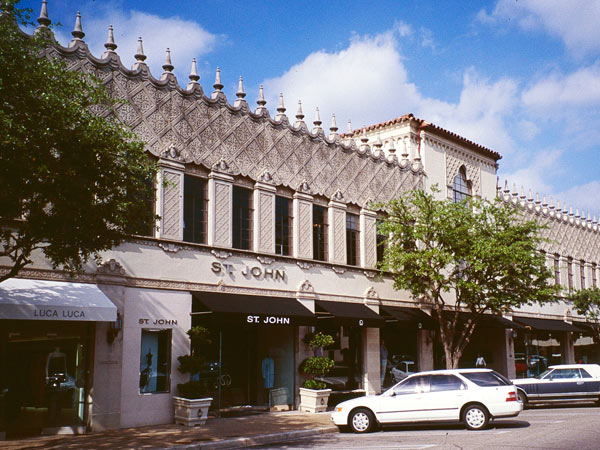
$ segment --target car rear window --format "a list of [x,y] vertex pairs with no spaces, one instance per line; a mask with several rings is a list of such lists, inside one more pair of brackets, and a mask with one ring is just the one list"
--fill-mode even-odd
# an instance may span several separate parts
[[512,383],[507,379],[498,373],[491,371],[487,371],[483,372],[461,372],[460,374],[464,377],[473,382],[479,386],[485,387],[490,386],[500,386],[511,385]]

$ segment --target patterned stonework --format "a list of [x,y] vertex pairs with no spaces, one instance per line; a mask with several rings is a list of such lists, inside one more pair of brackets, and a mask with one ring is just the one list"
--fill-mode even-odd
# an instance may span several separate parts
[[332,262],[346,263],[346,254],[345,235],[346,233],[345,212],[341,210],[335,209],[333,211],[333,222],[332,226],[333,238],[333,249]]
[[259,244],[256,251],[272,253],[274,249],[274,240],[273,217],[274,213],[273,202],[274,195],[269,193],[261,192],[259,194],[259,208],[260,212],[259,231]]
[[[312,204],[309,202],[298,200],[298,211],[299,217],[297,222],[299,227],[298,234],[301,236],[311,236],[312,232]],[[307,258],[312,258],[312,248],[310,239],[301,239],[298,245],[298,257]]]
[[365,243],[365,252],[364,259],[365,257],[364,266],[367,267],[375,267],[376,261],[376,219],[369,217],[365,217],[364,222],[365,225],[364,230],[360,230]]
[[181,226],[181,190],[182,174],[172,172],[165,170],[163,176],[167,182],[164,188],[164,196],[162,218],[162,236],[169,238],[177,239],[181,238],[180,232]]
[[[313,193],[330,198],[340,189],[346,202],[364,206],[368,198],[387,201],[406,191],[423,186],[423,172],[420,166],[400,165],[396,158],[387,158],[380,152],[375,153],[359,149],[355,143],[342,143],[338,140],[330,140],[321,133],[313,134],[303,129],[291,127],[286,117],[283,121],[271,119],[266,112],[258,114],[249,111],[246,102],[236,107],[228,104],[224,95],[219,95],[214,100],[205,96],[201,87],[197,84],[188,90],[181,89],[171,74],[163,80],[153,79],[144,63],[140,64],[137,70],[131,71],[123,67],[115,52],[101,60],[93,57],[82,41],[69,48],[60,47],[56,49],[72,68],[100,77],[112,97],[128,101],[115,107],[116,116],[147,143],[148,150],[155,155],[172,145],[179,150],[184,164],[192,163],[209,168],[222,159],[229,164],[234,175],[246,176],[255,181],[266,169],[272,176],[274,184],[294,189],[304,181],[308,182]],[[100,114],[109,113],[99,109]]]
[[219,182],[215,182],[215,228],[214,245],[231,246],[230,212],[231,210],[230,199],[230,192],[233,187],[229,184]]
[[446,149],[446,180],[448,188],[452,188],[454,179],[458,174],[461,167],[464,166],[466,171],[467,180],[471,182],[472,195],[481,196],[481,171],[479,158],[466,152],[460,151],[448,146]]

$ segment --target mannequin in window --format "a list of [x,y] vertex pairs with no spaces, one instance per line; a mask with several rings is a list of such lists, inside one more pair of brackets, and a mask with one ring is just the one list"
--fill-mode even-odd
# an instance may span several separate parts
[[67,368],[66,355],[62,352],[61,352],[59,347],[55,347],[53,351],[47,355],[46,366],[46,384],[59,388],[61,383],[67,380]]
[[264,388],[269,389],[273,389],[274,379],[274,361],[268,353],[267,356],[263,359],[262,364],[262,375],[264,384]]

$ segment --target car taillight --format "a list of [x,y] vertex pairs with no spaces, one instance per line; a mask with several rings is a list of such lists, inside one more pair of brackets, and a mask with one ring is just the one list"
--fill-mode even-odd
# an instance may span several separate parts
[[517,393],[513,391],[514,392],[509,392],[507,398],[506,397],[506,402],[517,401]]

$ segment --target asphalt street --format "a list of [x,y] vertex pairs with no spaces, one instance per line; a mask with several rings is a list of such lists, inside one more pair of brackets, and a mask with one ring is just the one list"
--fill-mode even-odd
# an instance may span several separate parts
[[458,425],[399,426],[387,428],[381,431],[365,435],[358,435],[350,433],[336,433],[298,441],[253,448],[271,449],[388,449],[483,449],[489,450],[502,449],[540,449],[548,450],[559,449],[596,450],[600,448],[600,408],[596,406],[579,406],[563,407],[537,407],[523,411],[517,418],[493,421],[488,429],[481,431],[469,431]]

